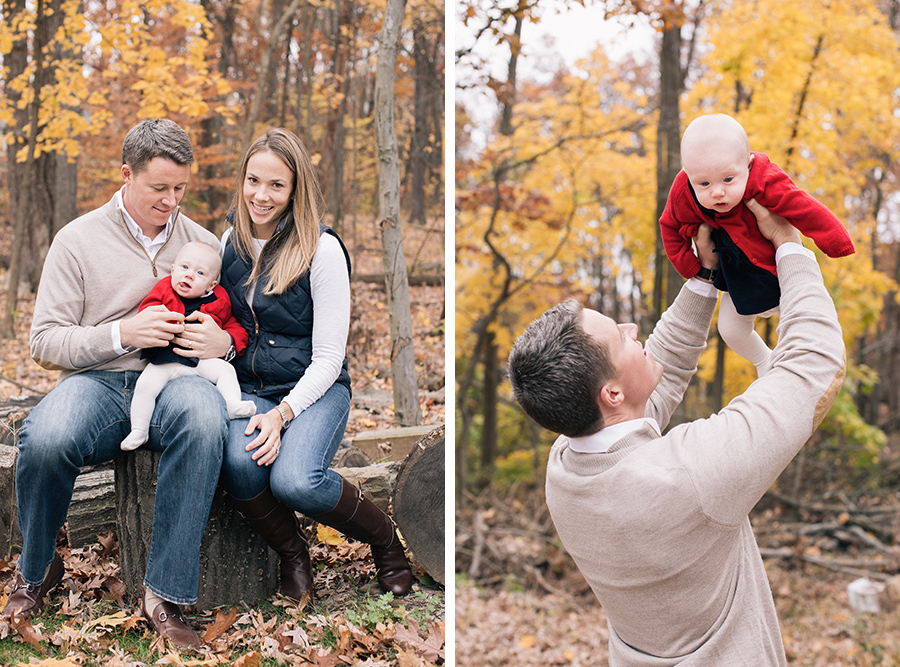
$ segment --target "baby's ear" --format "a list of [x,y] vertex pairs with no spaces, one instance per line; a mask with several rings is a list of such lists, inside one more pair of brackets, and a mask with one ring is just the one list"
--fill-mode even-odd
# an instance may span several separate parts
[[748,165],[748,169],[751,167],[754,161],[755,156],[751,151],[750,158]]

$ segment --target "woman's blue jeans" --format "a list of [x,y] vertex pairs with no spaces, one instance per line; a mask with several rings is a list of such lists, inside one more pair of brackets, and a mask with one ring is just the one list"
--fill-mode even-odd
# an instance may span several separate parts
[[[16,481],[19,523],[24,543],[17,567],[26,584],[40,584],[53,558],[57,534],[65,520],[79,468],[109,461],[124,453],[119,444],[130,433],[130,403],[138,372],[88,371],[68,377],[39,402],[24,423],[19,436]],[[153,529],[144,585],[162,598],[178,604],[192,604],[197,601],[200,545],[220,473],[227,420],[224,401],[213,384],[199,377],[183,377],[169,383],[157,398],[146,448],[161,453],[158,470]]]
[[[244,435],[249,419],[234,419],[229,422],[223,467],[222,479],[228,493],[240,500],[252,499],[269,487],[276,498],[290,508],[309,516],[314,516],[333,510],[341,496],[342,480],[329,466],[342,439],[349,414],[350,392],[344,385],[335,384],[316,402],[293,419],[282,435],[282,445],[279,455],[271,466],[260,466],[251,457],[255,451],[245,451],[246,445],[258,435],[258,430],[251,436]],[[276,406],[278,402],[244,393],[241,398],[256,402],[258,413],[264,413]]]

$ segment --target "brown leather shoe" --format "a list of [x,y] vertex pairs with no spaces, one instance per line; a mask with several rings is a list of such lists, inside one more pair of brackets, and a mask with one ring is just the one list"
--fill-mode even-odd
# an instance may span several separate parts
[[145,606],[145,598],[146,588],[141,586],[141,613],[148,621],[153,629],[163,637],[171,641],[177,647],[199,649],[200,643],[199,639],[181,613],[179,606],[165,600],[155,608],[150,615]]
[[59,554],[55,552],[54,557],[42,583],[38,585],[29,585],[24,583],[20,574],[17,573],[15,587],[10,595],[7,603],[0,615],[3,618],[11,618],[15,617],[23,619],[40,612],[46,595],[60,582],[65,572],[63,562]]

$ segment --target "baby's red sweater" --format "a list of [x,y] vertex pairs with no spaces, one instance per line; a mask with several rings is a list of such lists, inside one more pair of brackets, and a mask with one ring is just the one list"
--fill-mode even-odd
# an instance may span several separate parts
[[[230,298],[222,286],[216,285],[213,292],[216,300],[200,306],[200,311],[209,314],[217,324],[221,328],[232,336],[234,342],[236,354],[242,355],[248,344],[248,334],[232,314]],[[140,305],[139,310],[155,305],[162,305],[174,312],[185,313],[184,303],[171,286],[171,277],[166,277],[159,281]]]
[[[677,176],[670,191],[665,209],[660,219],[662,238],[668,257],[678,272],[685,278],[693,277],[701,267],[699,260],[692,250],[691,240],[697,233],[699,225],[705,221],[715,228],[723,228],[753,264],[776,275],[774,246],[760,233],[754,214],[742,203],[726,213],[709,215],[699,204],[693,194],[686,174],[682,169]],[[784,171],[763,153],[753,152],[754,157],[743,199],[755,198],[758,203],[786,220],[814,242],[829,257],[842,257],[856,252],[845,226],[828,208],[796,185]]]

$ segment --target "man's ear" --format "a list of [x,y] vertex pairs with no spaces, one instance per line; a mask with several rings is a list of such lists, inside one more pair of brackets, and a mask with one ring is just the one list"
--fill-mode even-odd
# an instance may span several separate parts
[[624,393],[619,385],[613,382],[609,382],[601,387],[598,397],[601,408],[604,407],[612,409],[618,408],[623,402],[625,398]]

